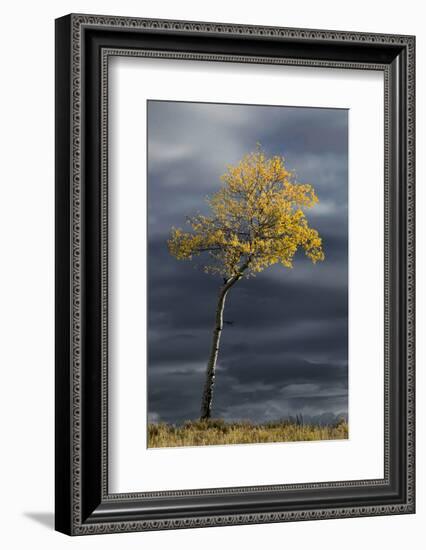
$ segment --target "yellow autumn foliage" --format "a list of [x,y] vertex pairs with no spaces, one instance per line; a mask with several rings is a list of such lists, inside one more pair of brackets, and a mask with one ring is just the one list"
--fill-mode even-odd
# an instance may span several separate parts
[[244,156],[238,164],[228,166],[225,173],[221,178],[223,185],[213,196],[207,199],[211,212],[210,216],[198,215],[188,219],[191,230],[187,231],[173,227],[168,242],[168,247],[171,254],[180,260],[188,260],[205,252],[209,258],[204,267],[206,272],[217,273],[226,278],[253,275],[272,265],[279,263],[291,269],[296,251],[301,247],[313,263],[324,260],[322,240],[317,231],[309,226],[305,211],[318,203],[318,199],[311,185],[296,182],[293,173],[287,170],[283,157],[277,156],[267,158],[263,150],[259,146],[255,151]]

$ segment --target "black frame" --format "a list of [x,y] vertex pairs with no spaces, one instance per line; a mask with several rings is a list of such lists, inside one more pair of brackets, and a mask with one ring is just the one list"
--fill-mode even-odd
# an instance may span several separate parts
[[[415,98],[414,94],[415,40],[413,36],[389,35],[177,21],[72,14],[56,20],[56,446],[56,530],[72,535],[360,516],[414,513],[414,166]],[[173,492],[109,494],[107,478],[107,246],[107,168],[106,129],[108,115],[107,80],[108,58],[112,55],[123,55],[237,62],[291,64],[352,69],[371,69],[383,71],[385,76],[385,229],[385,363],[385,474],[384,479],[260,487],[236,487]]]

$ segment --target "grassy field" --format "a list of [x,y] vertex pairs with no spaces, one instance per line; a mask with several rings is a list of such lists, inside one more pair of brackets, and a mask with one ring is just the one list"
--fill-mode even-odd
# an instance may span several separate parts
[[344,439],[348,439],[348,423],[341,421],[334,425],[321,426],[304,424],[287,421],[273,422],[258,425],[247,422],[228,423],[220,419],[206,421],[189,421],[180,427],[164,423],[148,424],[148,448],[214,445],[243,444],[258,443]]

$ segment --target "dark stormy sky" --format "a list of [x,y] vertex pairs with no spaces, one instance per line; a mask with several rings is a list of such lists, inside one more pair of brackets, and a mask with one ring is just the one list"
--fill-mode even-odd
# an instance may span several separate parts
[[326,260],[314,266],[302,253],[298,254],[292,270],[277,266],[267,269],[252,279],[240,281],[228,295],[224,318],[234,323],[224,327],[218,363],[212,415],[230,420],[247,419],[258,423],[302,414],[306,421],[330,421],[340,414],[348,411],[348,348],[347,195],[348,114],[347,110],[148,101],[148,321],[148,420],[177,423],[198,417],[207,358],[209,353],[217,295],[221,279],[204,273],[193,262],[179,261],[169,255],[166,243],[171,226],[186,228],[185,217],[199,212],[208,213],[205,197],[218,190],[226,165],[235,163],[260,142],[268,155],[278,154],[285,157],[287,168],[296,170],[299,182],[313,184],[321,202],[307,213],[312,224],[323,237]]

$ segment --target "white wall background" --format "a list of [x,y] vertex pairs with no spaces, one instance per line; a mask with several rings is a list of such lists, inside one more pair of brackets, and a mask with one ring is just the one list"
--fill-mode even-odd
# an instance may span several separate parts
[[[422,3],[416,0],[398,1],[393,0],[344,2],[337,0],[300,0],[293,2],[238,0],[217,0],[208,3],[195,0],[159,0],[144,3],[127,0],[87,0],[83,2],[58,0],[33,2],[25,1],[4,4],[2,9],[0,115],[1,164],[0,225],[2,264],[0,290],[1,377],[0,388],[1,447],[0,462],[0,544],[7,549],[32,547],[57,550],[71,546],[81,548],[166,548],[205,549],[228,548],[235,544],[250,549],[273,546],[304,549],[357,549],[362,545],[392,550],[411,545],[418,549],[426,516],[425,451],[426,379],[423,367],[425,359],[425,291],[420,282],[426,278],[424,235],[426,222],[421,210],[425,207],[425,164],[423,152],[426,146],[425,132],[426,60],[426,35]],[[417,171],[418,245],[418,510],[417,515],[176,531],[154,533],[99,536],[72,539],[53,531],[53,442],[54,246],[53,154],[54,138],[54,18],[70,12],[80,12],[256,24],[412,34],[417,34],[417,148],[419,157]]]

